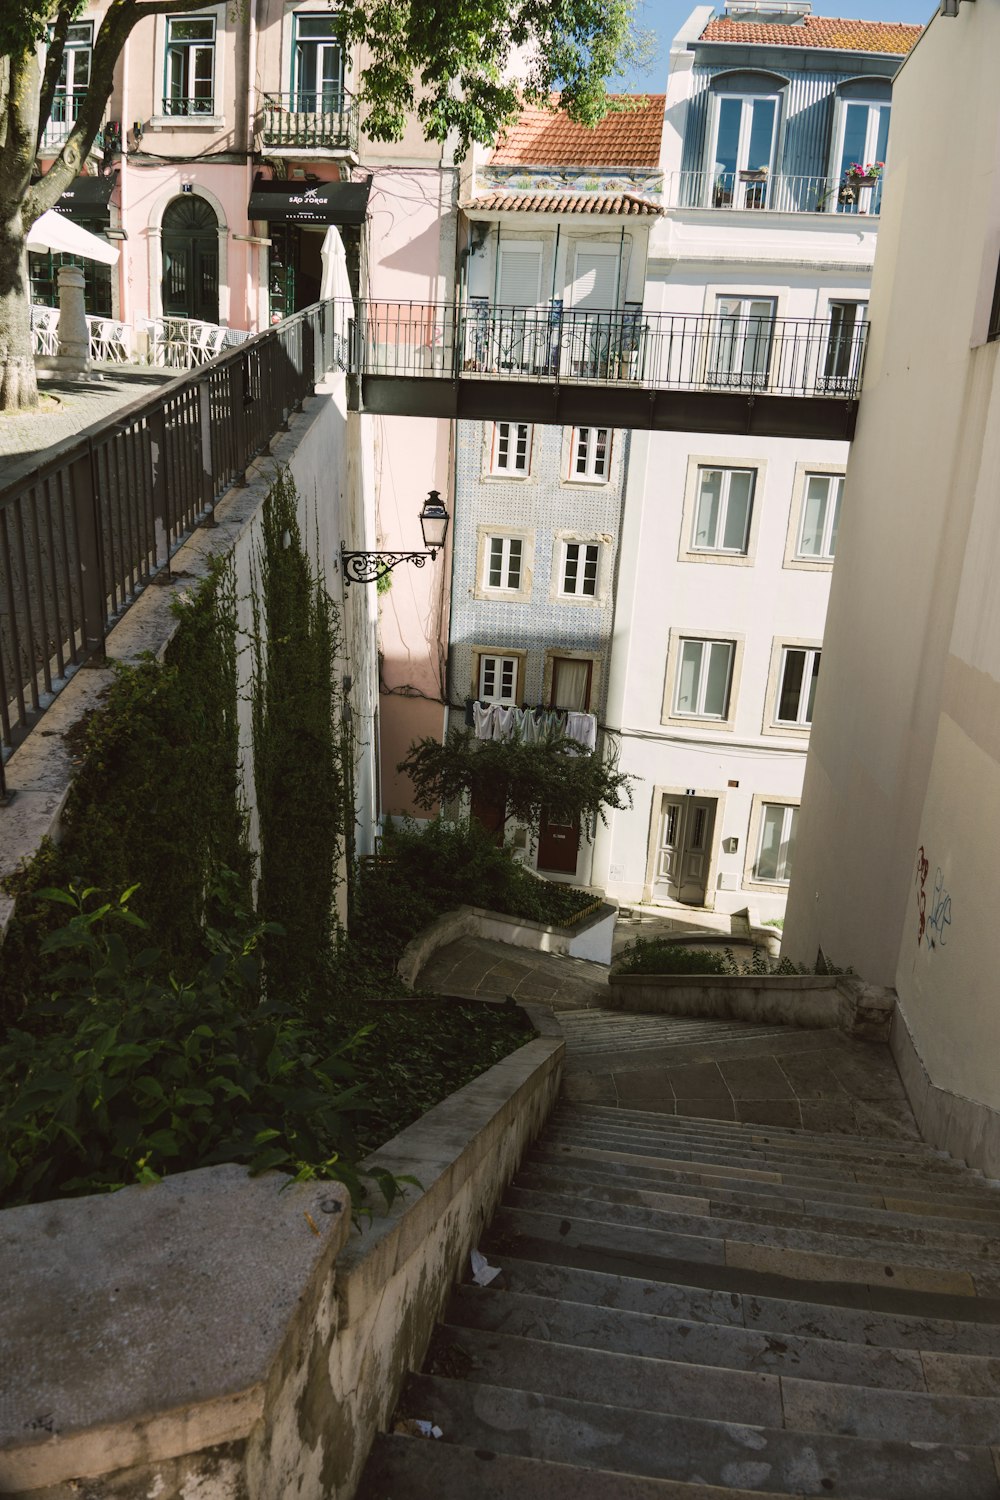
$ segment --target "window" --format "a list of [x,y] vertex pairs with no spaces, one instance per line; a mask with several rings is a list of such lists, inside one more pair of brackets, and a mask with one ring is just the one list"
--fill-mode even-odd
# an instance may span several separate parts
[[517,591],[522,587],[523,540],[519,537],[490,536],[486,551],[486,567],[483,588]]
[[724,719],[728,715],[734,645],[732,641],[718,641],[682,639],[673,711],[677,715]]
[[782,656],[781,671],[775,722],[803,727],[810,726],[812,719],[821,653],[819,649],[785,648]]
[[611,429],[604,427],[581,427],[574,429],[571,456],[570,479],[605,483],[609,475],[611,451]]
[[701,467],[699,471],[698,497],[691,545],[693,550],[733,553],[743,555],[747,554],[754,483],[754,470]]
[[763,803],[761,810],[761,821],[760,834],[753,874],[756,880],[787,883],[790,878],[798,811],[797,806]]
[[214,17],[185,17],[167,19],[166,73],[164,114],[176,116],[210,116],[214,114],[215,23]]
[[865,186],[853,185],[847,175],[852,166],[864,167],[885,163],[891,106],[887,103],[845,101],[841,109],[838,146],[834,158],[834,174],[838,182],[837,206],[838,212],[859,213],[878,213],[880,206],[882,180],[880,175],[873,184]]
[[807,474],[805,478],[805,492],[802,507],[802,515],[796,551],[796,557],[810,560],[831,561],[834,557],[844,485],[844,475]]
[[853,301],[831,301],[829,306],[830,320],[829,340],[824,356],[824,383],[827,389],[832,388],[853,391],[860,380],[865,346],[867,303]]
[[344,64],[343,51],[336,30],[336,18],[329,14],[298,14],[294,18],[293,76],[292,81],[293,98],[292,107],[296,113],[325,113],[338,112],[344,108]]
[[554,656],[552,660],[552,681],[550,704],[552,708],[583,712],[588,711],[590,706],[593,666],[593,660]]
[[[778,100],[774,97],[748,97],[727,96],[719,98],[714,141],[708,173],[711,205],[717,207],[766,208],[768,187],[767,174],[771,171],[778,114]],[[760,181],[746,180],[746,174],[760,173]]]
[[65,139],[76,119],[89,86],[93,43],[93,22],[71,23],[68,28],[58,79],[53,97],[49,120],[45,128],[43,144],[51,144]]
[[994,291],[987,337],[987,341],[993,341],[1000,338],[1000,265],[998,265],[997,277]]
[[485,702],[513,704],[517,699],[518,658],[512,656],[484,655],[479,658],[478,700]]
[[532,433],[532,424],[504,422],[493,423],[490,473],[524,477],[529,473]]
[[761,298],[718,296],[715,323],[710,346],[708,379],[711,384],[742,388],[763,388],[767,382],[776,307],[775,299]]
[[600,552],[599,543],[565,542],[563,546],[560,593],[564,595],[591,598],[596,597]]

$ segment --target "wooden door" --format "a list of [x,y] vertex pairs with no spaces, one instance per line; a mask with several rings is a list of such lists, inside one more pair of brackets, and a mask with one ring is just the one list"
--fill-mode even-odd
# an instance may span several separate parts
[[579,823],[558,823],[550,820],[544,811],[540,820],[537,864],[538,870],[575,875],[577,867],[579,840]]

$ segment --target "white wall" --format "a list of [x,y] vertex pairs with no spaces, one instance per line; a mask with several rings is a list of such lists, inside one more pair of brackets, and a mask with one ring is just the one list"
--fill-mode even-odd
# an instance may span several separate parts
[[957,18],[936,17],[898,76],[894,97],[893,149],[871,303],[873,335],[847,492],[785,941],[796,958],[823,950],[876,982],[896,983],[902,1015],[934,1085],[996,1109],[1000,1104],[1000,1008],[996,1000],[1000,929],[996,916],[997,851],[1000,840],[1000,416],[996,343],[984,344],[1000,246],[1000,105],[993,64],[1000,48],[1000,10],[994,5],[962,5]]

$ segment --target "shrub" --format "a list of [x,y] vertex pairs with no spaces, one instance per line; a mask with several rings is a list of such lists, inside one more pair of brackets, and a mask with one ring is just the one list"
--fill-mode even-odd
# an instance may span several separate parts
[[738,960],[730,947],[721,952],[697,948],[687,948],[665,939],[638,939],[624,948],[614,967],[618,973],[668,974],[713,974],[733,976],[800,975],[822,974],[833,975],[852,972],[850,968],[842,970],[821,957],[814,967],[793,963],[789,958],[781,958],[774,964],[760,948],[755,947],[749,959]]

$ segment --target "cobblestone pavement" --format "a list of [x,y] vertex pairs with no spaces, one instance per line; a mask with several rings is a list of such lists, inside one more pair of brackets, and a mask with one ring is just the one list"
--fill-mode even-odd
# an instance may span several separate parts
[[[58,406],[46,403],[46,409],[36,413],[0,414],[0,458],[17,459],[38,455],[40,461],[46,450],[63,442],[143,396],[152,394],[177,376],[176,372],[151,367],[96,366],[92,375],[78,382],[39,377],[39,389],[42,394],[56,399]],[[0,483],[4,466],[0,464]]]
[[604,966],[555,954],[534,953],[492,940],[467,937],[436,951],[419,976],[420,986],[451,994],[540,1002],[553,1008],[568,1040],[562,1096],[569,1100],[675,1115],[895,1139],[920,1139],[889,1047],[852,1040],[836,1030],[810,1030],[739,1022],[624,1013],[602,1009],[609,971]]

